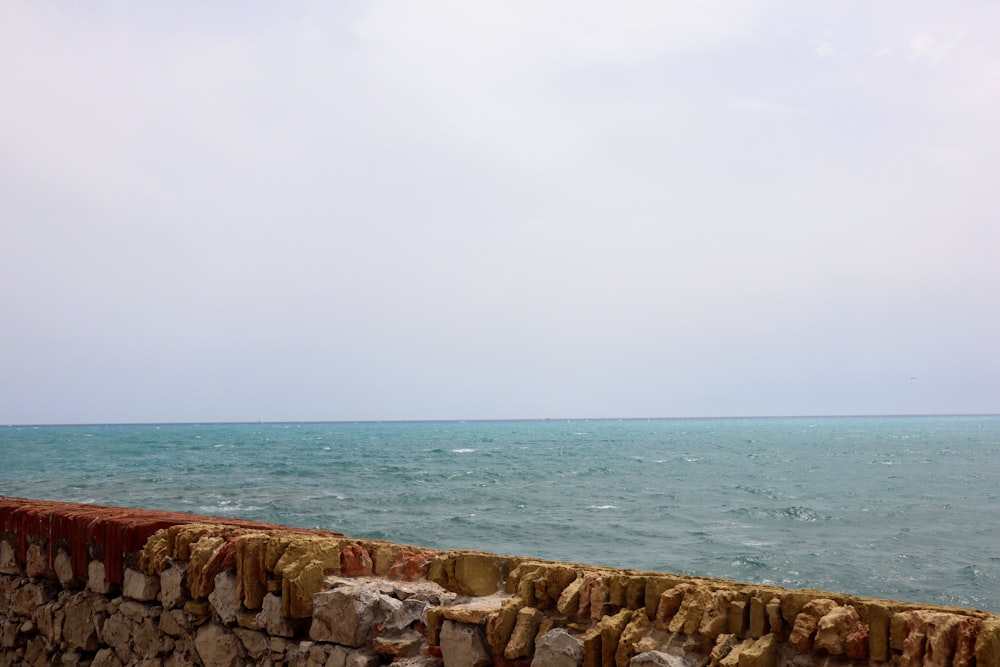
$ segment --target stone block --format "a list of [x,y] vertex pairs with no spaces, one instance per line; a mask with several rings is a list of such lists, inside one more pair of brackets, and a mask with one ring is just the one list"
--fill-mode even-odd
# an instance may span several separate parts
[[620,638],[630,621],[633,614],[632,610],[622,610],[613,616],[603,617],[598,625],[601,633],[601,664],[605,667],[613,667],[616,663],[616,656]]
[[371,576],[374,572],[374,562],[369,553],[361,544],[351,544],[343,547],[340,553],[340,570],[342,576],[348,577]]
[[99,642],[92,606],[86,597],[78,595],[70,598],[64,603],[63,610],[65,617],[62,633],[62,637],[69,649],[92,652],[97,650]]
[[111,648],[104,648],[97,651],[91,663],[91,667],[122,667],[122,662]]
[[530,667],[581,667],[583,663],[583,641],[561,628],[557,628],[550,631],[541,636],[536,644],[533,658]]
[[813,645],[813,638],[821,618],[837,607],[837,603],[830,599],[818,598],[810,601],[802,606],[794,621],[793,629],[788,642],[797,653],[808,653],[812,651]]
[[242,644],[235,634],[228,632],[222,627],[214,622],[203,624],[198,630],[194,642],[195,649],[199,657],[206,667],[240,667],[243,662],[244,650]]
[[88,564],[88,568],[87,589],[99,594],[105,595],[110,593],[112,589],[112,585],[106,575],[106,570],[103,561],[97,560],[91,560]]
[[602,643],[602,628],[598,626],[590,628],[583,636],[582,639],[584,652],[583,667],[602,667],[603,650]]
[[146,602],[155,600],[160,589],[160,582],[159,577],[148,575],[131,568],[125,568],[122,592],[124,597],[139,601]]
[[265,656],[269,654],[269,644],[267,636],[262,632],[246,629],[241,627],[237,627],[232,629],[233,634],[239,639],[249,657],[255,661],[259,662]]
[[59,549],[54,557],[53,568],[56,577],[64,588],[76,588],[79,584],[79,580],[74,573],[72,567],[72,560],[69,554],[63,549]]
[[583,577],[577,577],[564,588],[559,597],[556,605],[557,611],[561,614],[567,615],[577,612],[579,608],[580,594],[583,583]]
[[444,667],[490,667],[493,663],[493,659],[488,648],[483,629],[477,625],[472,625],[446,620],[443,624],[440,636],[440,646]]
[[486,635],[488,643],[495,655],[502,655],[518,620],[518,612],[526,605],[521,598],[513,598],[503,603],[500,609],[487,617],[486,628]]
[[680,632],[687,635],[694,635],[700,626],[703,617],[712,601],[712,592],[704,587],[694,586],[686,592],[680,607],[668,626],[669,632]]
[[461,553],[456,556],[455,563],[455,581],[459,592],[467,595],[478,596],[490,595],[498,592],[503,568],[503,559],[495,554]]
[[383,622],[389,610],[387,605],[383,603],[380,595],[369,588],[361,586],[343,586],[336,589],[315,594],[313,602],[314,608],[309,635],[312,640],[327,641],[353,647],[359,647],[368,643],[374,635],[376,624]]
[[722,589],[712,592],[710,601],[702,617],[697,631],[699,635],[713,640],[719,635],[728,631],[729,625],[729,609],[732,602],[742,597],[738,591],[730,589]]
[[768,634],[752,642],[754,643],[740,652],[738,658],[738,667],[776,667],[777,657],[777,644],[773,634]]
[[846,653],[846,641],[848,636],[857,632],[863,626],[860,616],[855,608],[851,606],[837,606],[820,618],[817,624],[815,638],[813,643],[814,649],[824,651],[830,655],[838,656]]
[[186,563],[170,559],[159,576],[160,582],[160,601],[164,608],[171,609],[181,607],[189,598],[186,582],[188,567]]
[[261,610],[257,616],[257,626],[265,629],[268,634],[277,637],[293,637],[296,633],[292,620],[282,615],[281,610],[282,609],[281,598],[273,594],[269,594],[264,597]]
[[522,607],[518,612],[515,626],[504,649],[503,656],[509,660],[531,657],[534,651],[534,641],[543,616],[541,611],[532,607]]
[[640,643],[652,629],[652,623],[643,611],[632,614],[629,622],[621,633],[615,655],[615,666],[620,667],[628,667],[631,657],[644,651],[637,649]]
[[975,644],[974,650],[976,662],[976,667],[1000,667],[1000,618],[991,618],[983,621],[979,630]]
[[230,569],[216,574],[214,588],[208,597],[209,602],[222,622],[226,624],[232,624],[236,622],[237,616],[241,609],[241,604],[237,592],[237,574]]
[[378,655],[370,648],[358,649],[354,649],[338,645],[333,647],[327,660],[325,667],[378,667],[381,661]]
[[879,662],[885,662],[889,660],[890,654],[889,646],[890,620],[892,616],[892,611],[890,607],[882,603],[872,602],[868,604],[869,642],[869,654],[872,661]]
[[14,546],[5,540],[0,540],[0,574],[17,575],[21,575],[21,569],[16,560],[16,554]]
[[629,667],[687,667],[686,663],[680,658],[671,654],[659,651],[648,651],[634,656],[629,663]]
[[56,589],[53,582],[45,580],[28,582],[12,591],[10,597],[10,608],[19,616],[30,617],[36,609],[56,597]]

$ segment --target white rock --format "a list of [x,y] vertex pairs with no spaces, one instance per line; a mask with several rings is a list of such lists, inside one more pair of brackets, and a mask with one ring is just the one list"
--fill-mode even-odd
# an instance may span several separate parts
[[237,577],[234,571],[229,570],[218,573],[215,578],[215,587],[208,597],[209,602],[224,623],[229,624],[235,623],[237,615],[241,608],[241,604],[237,592]]
[[443,624],[439,639],[444,667],[487,667],[493,664],[492,657],[487,646],[485,635],[480,626],[446,620]]
[[575,667],[582,665],[584,654],[583,641],[573,636],[563,628],[557,628],[543,635],[536,644],[534,656],[531,663],[532,667]]
[[155,600],[160,588],[160,582],[159,577],[150,576],[131,568],[126,568],[124,575],[123,589],[122,593],[124,597],[140,601],[150,601]]
[[194,642],[196,651],[206,667],[238,667],[242,662],[242,645],[236,636],[215,623],[207,623],[199,628]]
[[88,575],[87,588],[95,593],[104,594],[108,594],[111,590],[111,585],[106,576],[106,572],[104,562],[97,560],[91,560],[88,565]]
[[629,663],[629,667],[687,667],[685,661],[680,657],[659,651],[648,651],[632,657]]

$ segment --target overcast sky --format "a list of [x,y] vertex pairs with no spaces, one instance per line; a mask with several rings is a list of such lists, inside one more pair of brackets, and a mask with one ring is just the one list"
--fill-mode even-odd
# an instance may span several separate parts
[[599,2],[442,0],[363,2],[0,2],[0,423],[627,417],[1000,412],[1000,6],[997,2],[692,0]]

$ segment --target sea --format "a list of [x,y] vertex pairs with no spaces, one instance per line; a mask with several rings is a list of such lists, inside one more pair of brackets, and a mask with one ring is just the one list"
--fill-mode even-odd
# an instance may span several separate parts
[[923,416],[694,419],[101,425],[0,427],[0,495],[186,512],[260,520],[441,549],[460,548],[625,568],[704,576],[1000,612],[1000,416]]

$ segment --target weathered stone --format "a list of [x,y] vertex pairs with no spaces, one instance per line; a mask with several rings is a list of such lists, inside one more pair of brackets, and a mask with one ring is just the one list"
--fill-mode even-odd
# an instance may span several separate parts
[[687,635],[694,635],[697,631],[704,615],[712,601],[712,592],[706,588],[696,586],[686,592],[680,607],[667,627],[670,632],[680,632]]
[[164,608],[172,609],[182,606],[188,598],[186,579],[188,567],[186,563],[171,560],[159,575],[160,583],[160,601]]
[[586,573],[584,577],[583,585],[580,591],[580,603],[578,614],[581,618],[589,618],[593,620],[601,619],[604,614],[604,606],[608,599],[610,591],[610,583],[607,575],[600,573]]
[[79,582],[72,569],[72,561],[70,555],[65,550],[60,548],[55,555],[53,563],[53,571],[57,578],[64,588],[72,588],[77,586]]
[[26,551],[25,570],[25,574],[29,577],[35,578],[36,577],[51,578],[53,573],[49,567],[47,548],[42,544],[35,544],[29,546]]
[[731,646],[729,650],[718,662],[718,667],[739,667],[739,658],[743,651],[748,649],[758,640],[752,639],[747,639]]
[[581,639],[573,636],[564,629],[558,628],[550,631],[541,636],[536,644],[534,655],[530,667],[580,667],[583,662],[583,643]]
[[810,601],[800,608],[802,609],[795,618],[793,629],[788,641],[792,648],[801,653],[809,653],[813,647],[813,637],[816,631],[820,618],[834,609],[837,605],[835,601],[824,598],[818,598]]
[[661,595],[656,609],[655,620],[656,627],[666,631],[675,616],[680,609],[686,594],[695,589],[695,586],[689,583],[683,583],[672,587],[664,591]]
[[701,619],[697,632],[701,635],[714,640],[717,636],[726,632],[729,626],[729,613],[730,603],[742,597],[739,592],[731,589],[721,589],[711,593],[711,600]]
[[201,626],[198,630],[194,641],[194,645],[199,657],[206,667],[237,667],[242,664],[243,646],[235,634],[226,631],[223,627],[211,622]]
[[566,586],[561,593],[556,606],[558,613],[566,615],[578,611],[580,602],[580,594],[584,581],[582,577],[577,577]]
[[788,632],[782,614],[782,607],[781,598],[774,596],[765,604],[765,612],[767,619],[767,627],[769,632],[774,634],[777,640],[782,641],[787,640]]
[[216,575],[214,589],[208,597],[209,602],[223,623],[228,624],[234,623],[241,608],[241,604],[237,592],[237,574],[229,569]]
[[265,628],[268,634],[279,637],[291,637],[295,635],[295,628],[291,620],[281,614],[281,610],[282,606],[280,597],[269,593],[264,598],[261,611],[257,614],[257,626]]
[[853,606],[837,606],[820,618],[817,624],[815,638],[813,643],[814,649],[824,651],[831,655],[844,655],[846,648],[846,640],[848,636],[859,631],[862,625],[861,617]]
[[291,618],[309,618],[313,612],[313,596],[323,589],[324,571],[322,563],[318,559],[304,563],[298,563],[284,571],[281,591],[282,615]]
[[110,593],[112,589],[112,584],[108,581],[104,563],[99,560],[91,560],[88,564],[88,570],[87,589],[102,595]]
[[127,598],[144,602],[155,600],[160,588],[160,577],[148,575],[131,568],[125,568],[122,591],[122,595]]
[[268,638],[262,632],[250,630],[241,627],[237,627],[232,629],[233,634],[239,639],[249,657],[257,661],[269,653],[269,647]]
[[776,663],[776,642],[773,634],[768,634],[753,642],[750,646],[744,649],[739,653],[738,660],[738,667],[775,667]]
[[377,654],[371,648],[357,649],[353,649],[338,645],[332,648],[325,667],[376,667],[380,664],[380,660]]
[[370,642],[375,632],[375,625],[382,622],[387,614],[386,605],[382,603],[381,596],[367,587],[357,586],[346,586],[332,590],[319,593],[314,596],[314,611],[309,632],[310,638],[319,641],[329,641],[353,647],[359,647]]
[[518,611],[516,623],[509,640],[504,649],[503,656],[509,660],[532,657],[534,649],[534,641],[543,615],[541,611],[532,607],[523,607]]
[[97,650],[99,642],[98,634],[95,626],[92,607],[86,597],[78,595],[67,600],[63,608],[65,619],[62,634],[63,639],[70,648],[89,652]]
[[632,610],[622,610],[615,615],[602,618],[598,626],[601,632],[601,645],[602,665],[609,667],[614,667],[620,638],[630,621],[633,614]]
[[644,612],[632,614],[628,624],[621,633],[615,655],[615,664],[619,667],[627,667],[632,657],[641,651],[636,650],[637,645],[640,641],[652,629],[652,624]]
[[459,592],[467,595],[478,596],[484,596],[497,593],[502,572],[503,559],[497,555],[481,553],[461,553],[456,556],[454,567],[455,581]]
[[412,631],[405,636],[401,637],[386,637],[376,636],[372,641],[371,647],[377,654],[382,655],[389,656],[393,658],[412,657],[419,653],[423,645],[423,637]]
[[725,658],[738,642],[736,634],[726,633],[718,636],[713,647],[710,652],[708,662],[713,667],[718,667],[723,658]]
[[122,662],[111,648],[105,648],[100,650],[96,653],[90,667],[122,667]]
[[890,607],[884,604],[872,601],[868,606],[868,623],[870,631],[869,640],[869,654],[872,661],[879,662],[887,662],[890,656],[889,647],[889,638],[890,620],[892,616],[892,611]]
[[161,631],[172,637],[180,637],[187,634],[192,629],[184,614],[181,610],[166,610],[160,615],[159,622]]
[[139,657],[146,658],[150,658],[156,656],[160,645],[160,637],[156,623],[157,622],[151,617],[143,620],[135,625],[132,634],[131,647]]
[[440,636],[441,655],[444,663],[444,667],[487,667],[494,664],[486,643],[483,629],[477,625],[472,625],[446,620],[443,624]]
[[1000,667],[1000,618],[991,618],[982,621],[975,643],[975,667]]
[[660,651],[648,651],[636,655],[629,661],[629,667],[687,667],[682,659],[676,656]]
[[343,547],[340,553],[340,568],[342,576],[350,577],[367,576],[374,574],[374,563],[368,551],[361,544],[351,544]]
[[16,559],[16,552],[14,546],[5,540],[0,540],[0,574],[19,575],[21,571]]
[[18,615],[29,617],[38,607],[55,598],[56,590],[52,582],[45,580],[27,582],[11,592],[10,599],[10,607]]
[[584,652],[583,667],[602,667],[603,654],[602,639],[602,628],[598,625],[587,630],[582,638]]
[[524,606],[524,601],[518,597],[504,602],[498,611],[488,616],[486,626],[486,634],[488,643],[495,655],[502,655],[518,620],[518,613]]
[[481,624],[491,616],[499,612],[506,600],[497,596],[488,596],[471,600],[467,603],[457,604],[441,608],[441,612],[444,618],[456,622],[470,624]]

